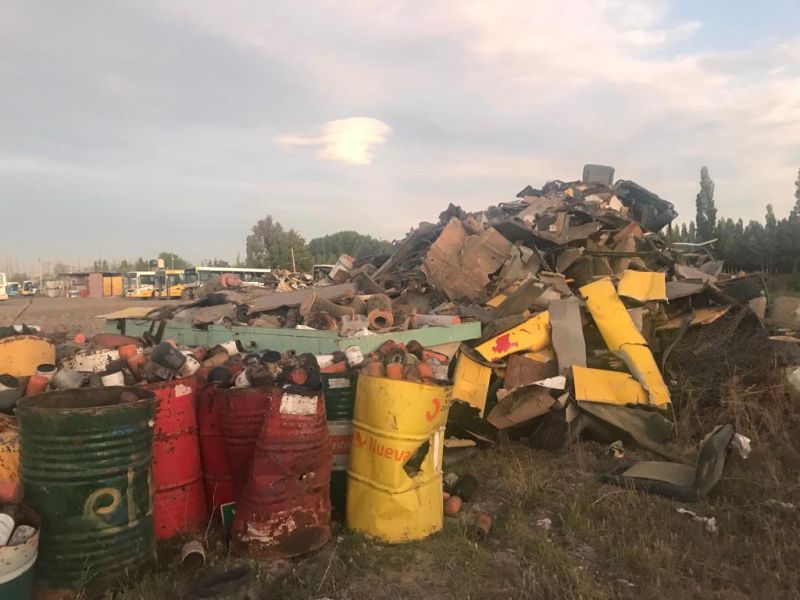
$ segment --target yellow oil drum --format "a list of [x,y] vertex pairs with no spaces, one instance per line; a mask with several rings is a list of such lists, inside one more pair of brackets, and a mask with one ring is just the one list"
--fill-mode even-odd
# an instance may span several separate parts
[[453,388],[363,375],[359,375],[355,403],[347,489],[346,521],[349,528],[394,543],[421,539],[441,529],[443,525],[442,468],[444,429]]
[[41,337],[29,335],[20,335],[0,339],[0,373],[7,373],[15,377],[21,377],[33,375],[38,365],[46,363],[51,364],[55,363],[55,345],[49,340]]

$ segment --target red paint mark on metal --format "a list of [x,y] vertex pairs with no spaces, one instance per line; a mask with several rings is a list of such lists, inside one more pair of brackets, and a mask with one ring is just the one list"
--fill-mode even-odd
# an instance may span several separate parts
[[434,407],[434,411],[426,411],[425,416],[427,421],[431,422],[438,416],[441,411],[441,401],[437,398],[433,398],[432,403]]
[[357,430],[356,429],[353,433],[353,444],[354,444],[356,448],[361,448],[366,443],[364,439],[362,438],[361,433]]
[[162,383],[144,385],[155,394],[157,404],[154,427],[153,450],[153,518],[157,539],[169,539],[180,533],[201,530],[207,522],[208,516],[202,482],[202,472],[195,402],[197,382],[194,376]]
[[235,501],[235,491],[222,428],[222,401],[214,395],[215,385],[211,384],[198,391],[198,397],[197,416],[206,500],[209,510],[213,515],[220,505]]
[[213,393],[215,401],[221,402],[222,410],[222,429],[234,487],[235,497],[237,502],[248,476],[255,447],[270,400],[270,395],[274,393],[273,388],[263,387],[259,388],[217,388]]
[[496,338],[495,343],[491,350],[495,353],[503,353],[507,352],[512,348],[520,346],[517,342],[510,342],[510,334],[507,333]]
[[271,397],[269,409],[260,433],[253,458],[251,474],[238,502],[231,533],[233,550],[238,553],[262,557],[292,557],[307,553],[324,545],[330,538],[330,505],[329,486],[331,471],[331,450],[322,395],[291,394],[282,390],[275,390],[279,393]]

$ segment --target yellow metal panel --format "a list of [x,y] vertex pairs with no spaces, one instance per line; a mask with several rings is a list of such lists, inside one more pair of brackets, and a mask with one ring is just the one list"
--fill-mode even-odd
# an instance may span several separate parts
[[623,273],[618,285],[618,295],[641,301],[660,300],[667,300],[665,272],[651,272],[643,271],[625,270]]
[[111,296],[113,291],[112,287],[113,285],[113,278],[105,275],[102,279],[103,285],[103,296],[106,297]]
[[587,307],[595,322],[606,344],[611,352],[623,359],[634,376],[648,392],[652,404],[659,408],[665,408],[670,402],[669,392],[646,341],[636,327],[608,277],[579,288],[581,293],[585,299]]
[[523,351],[530,351],[534,352],[542,350],[550,345],[549,313],[545,310],[519,325],[481,344],[475,348],[485,359],[492,361],[500,359],[510,354]]
[[526,352],[523,356],[529,359],[534,360],[538,362],[547,363],[555,360],[555,355],[553,349],[548,347],[536,352]]
[[619,405],[641,404],[648,405],[649,401],[648,395],[640,383],[627,373],[595,369],[578,366],[573,366],[572,370],[575,390],[575,400],[580,401],[596,402]]
[[479,410],[483,417],[492,369],[475,361],[462,352],[458,358],[454,375],[453,398],[464,401]]
[[495,308],[504,302],[507,298],[506,294],[500,293],[485,302],[486,305]]
[[16,377],[30,376],[34,374],[38,365],[47,363],[55,364],[55,347],[53,343],[45,339],[36,336],[22,335],[0,339],[0,373],[7,373]]
[[[443,527],[442,484],[442,464],[444,441],[444,428],[451,399],[451,388],[361,375],[357,384],[348,480],[346,519],[348,528],[371,535],[388,542],[402,542],[421,539]],[[426,452],[417,472],[407,473],[403,466],[421,449]]]

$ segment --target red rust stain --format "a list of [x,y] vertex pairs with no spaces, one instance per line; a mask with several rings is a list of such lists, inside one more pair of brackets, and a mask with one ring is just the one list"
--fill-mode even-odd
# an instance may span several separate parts
[[503,353],[508,351],[512,348],[518,347],[520,345],[516,342],[510,342],[510,334],[505,334],[496,338],[495,344],[492,348],[493,353]]

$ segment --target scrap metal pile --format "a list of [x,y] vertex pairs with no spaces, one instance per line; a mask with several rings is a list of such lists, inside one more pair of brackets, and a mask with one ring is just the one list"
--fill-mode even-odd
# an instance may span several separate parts
[[[463,344],[451,366],[455,384],[454,398],[472,406],[493,428],[469,418],[471,433],[484,439],[500,430],[520,431],[544,447],[558,445],[585,432],[607,439],[626,437],[655,450],[670,437],[673,414],[671,392],[663,376],[671,354],[682,376],[700,344],[688,345],[698,327],[724,323],[729,337],[747,323],[761,342],[768,341],[763,327],[768,301],[765,283],[759,274],[725,274],[722,262],[714,258],[711,244],[670,244],[663,232],[677,215],[672,204],[630,180],[613,181],[613,168],[586,164],[581,181],[549,181],[539,190],[527,185],[515,199],[471,214],[451,204],[436,223],[423,222],[394,247],[391,254],[356,260],[346,254],[339,258],[326,285],[279,294],[237,286],[235,279],[214,279],[202,288],[195,303],[156,309],[147,318],[189,323],[201,327],[212,324],[331,330],[346,338],[472,321],[482,323],[482,338]],[[788,349],[789,359],[772,347],[760,360],[793,362],[796,348]],[[707,381],[720,382],[706,372]]]

